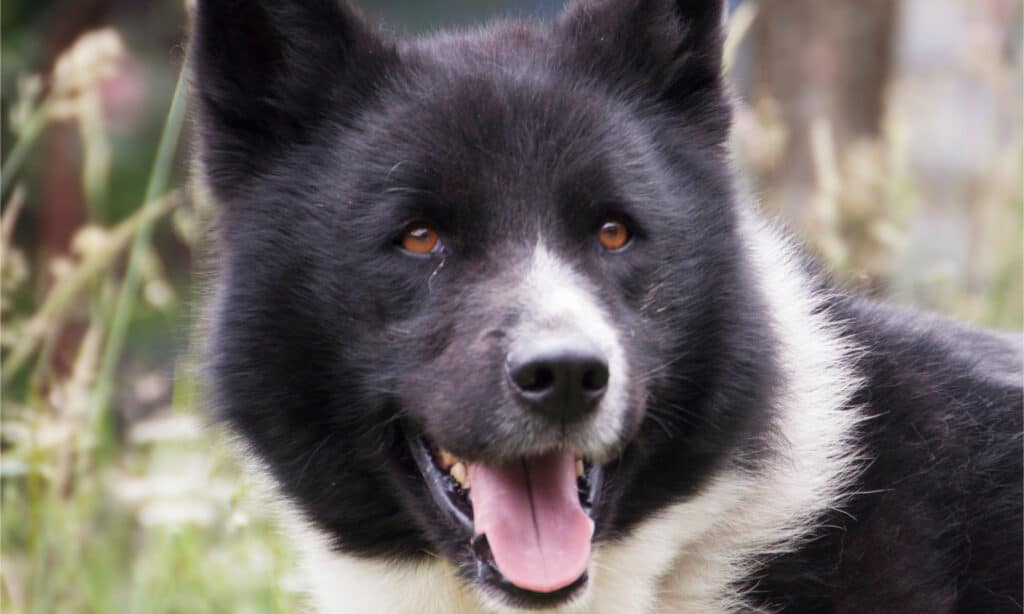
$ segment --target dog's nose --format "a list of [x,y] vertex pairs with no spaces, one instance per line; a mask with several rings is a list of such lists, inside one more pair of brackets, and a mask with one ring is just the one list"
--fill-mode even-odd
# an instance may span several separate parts
[[607,387],[609,372],[607,360],[601,351],[585,338],[573,336],[560,337],[543,337],[520,341],[510,349],[507,359],[507,367],[513,390],[528,406],[531,410],[563,423],[580,419],[593,411]]

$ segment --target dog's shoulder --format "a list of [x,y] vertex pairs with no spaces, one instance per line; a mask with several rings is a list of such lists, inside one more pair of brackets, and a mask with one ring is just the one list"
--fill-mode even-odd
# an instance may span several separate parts
[[1022,578],[1022,409],[1023,339],[1018,335],[990,331],[949,319],[842,295],[829,303],[829,314],[859,349],[853,358],[862,383],[852,401],[866,417],[858,431],[864,466],[844,509],[833,511],[807,546],[770,562],[756,588],[766,603],[793,611],[859,611],[1000,612],[1021,610]]
[[923,375],[939,384],[957,384],[962,379],[987,383],[1000,389],[1007,388],[1021,390],[1024,367],[1024,337],[1017,333],[996,332],[949,318],[860,298],[842,297],[834,303],[845,325],[867,351],[864,366],[872,376],[873,370],[890,363]]

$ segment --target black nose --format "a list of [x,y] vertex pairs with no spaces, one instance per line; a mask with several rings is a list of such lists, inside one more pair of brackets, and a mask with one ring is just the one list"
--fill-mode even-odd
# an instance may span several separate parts
[[541,337],[518,342],[511,349],[507,358],[507,367],[513,390],[534,411],[563,423],[579,419],[592,412],[606,389],[609,377],[607,360],[601,351],[585,338],[573,336],[568,337]]

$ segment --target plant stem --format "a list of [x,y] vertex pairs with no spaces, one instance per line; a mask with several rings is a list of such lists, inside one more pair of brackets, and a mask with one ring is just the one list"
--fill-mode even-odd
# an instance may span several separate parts
[[49,292],[43,304],[23,327],[17,342],[3,365],[2,383],[9,382],[36,350],[40,342],[47,336],[47,332],[71,305],[73,301],[97,275],[106,270],[129,243],[143,225],[150,224],[165,215],[181,202],[181,192],[173,191],[145,204],[130,218],[122,222],[111,231],[106,249],[90,254]]
[[16,190],[8,200],[0,217],[0,249],[0,253],[6,255],[7,248],[10,244],[10,240],[16,223],[25,203],[25,191],[22,185]]
[[[133,243],[127,267],[114,312],[114,318],[107,337],[95,385],[90,400],[90,409],[98,448],[101,453],[109,445],[108,407],[113,390],[115,374],[131,320],[139,284],[139,265],[151,242],[154,218],[141,222]],[[150,207],[158,195],[166,191],[171,173],[174,156],[184,120],[185,110],[185,72],[183,68],[179,76],[148,181],[143,207]]]
[[49,119],[50,100],[46,99],[33,111],[26,121],[13,147],[4,161],[0,170],[0,195],[5,194],[10,186],[25,160],[29,152],[42,132]]
[[744,3],[731,15],[729,19],[723,53],[723,66],[725,74],[729,74],[734,66],[741,45],[748,34],[758,14],[758,5],[754,3]]

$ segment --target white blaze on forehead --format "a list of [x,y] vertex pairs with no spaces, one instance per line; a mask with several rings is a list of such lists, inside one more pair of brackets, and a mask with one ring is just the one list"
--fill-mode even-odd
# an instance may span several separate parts
[[628,404],[627,384],[628,378],[628,367],[618,331],[611,323],[606,311],[588,286],[586,279],[538,241],[522,284],[515,291],[515,302],[520,308],[520,323],[513,335],[520,337],[532,335],[560,334],[569,333],[581,335],[594,344],[603,352],[608,362],[609,376],[607,390],[596,413],[574,439],[581,450],[599,457],[617,446]]
[[530,324],[540,327],[548,326],[557,329],[567,327],[587,335],[599,345],[617,343],[616,333],[607,320],[605,314],[593,295],[584,287],[583,280],[569,265],[550,252],[542,243],[538,243],[534,251],[522,291],[521,299],[529,308],[523,315]]

